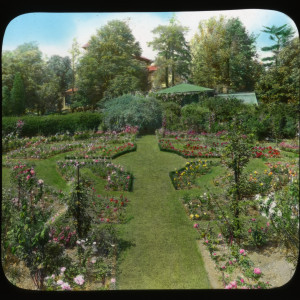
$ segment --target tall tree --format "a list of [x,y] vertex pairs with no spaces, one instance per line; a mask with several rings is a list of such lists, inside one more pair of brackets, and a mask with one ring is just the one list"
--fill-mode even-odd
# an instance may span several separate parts
[[266,61],[265,66],[271,66],[273,65],[278,66],[278,55],[281,49],[287,45],[293,36],[295,32],[293,31],[292,27],[285,24],[283,25],[278,27],[273,25],[272,27],[263,26],[266,29],[261,31],[270,35],[269,38],[275,43],[272,45],[261,48],[261,50],[267,52],[271,51],[274,55],[267,57],[263,58],[262,61]]
[[[52,105],[51,110],[58,110],[58,112],[61,112],[62,108],[64,92],[68,89],[69,86],[73,85],[73,75],[74,73],[71,67],[71,59],[67,56],[63,57],[56,55],[50,57],[47,63],[47,79],[45,83],[48,87],[52,86],[52,95],[51,99],[55,99],[54,102],[50,102]],[[46,86],[44,86],[44,92]]]
[[23,80],[21,75],[18,71],[15,75],[15,77],[13,85],[11,92],[12,106],[12,113],[16,115],[21,115],[25,113],[25,90]]
[[146,64],[136,59],[136,57],[141,55],[141,49],[139,44],[135,39],[126,21],[112,20],[98,30],[96,35],[92,36],[88,44],[87,52],[81,57],[78,67],[78,83],[80,91],[89,99],[90,107],[95,108],[98,101],[102,99],[106,99],[118,96],[128,92],[143,91],[146,85]]
[[[177,83],[188,79],[189,73],[189,64],[191,59],[189,46],[185,39],[185,34],[189,29],[179,24],[175,17],[172,17],[169,22],[169,24],[165,26],[161,25],[157,26],[152,32],[157,36],[152,41],[147,44],[152,47],[154,51],[159,51],[155,62],[159,69],[163,71],[157,73],[157,76],[161,77],[161,72],[164,72],[164,82],[167,88],[170,84],[173,86]],[[169,75],[171,76],[171,82],[170,82]]]
[[288,45],[281,49],[277,55],[277,67],[274,66],[269,68],[264,71],[259,79],[256,84],[255,90],[260,100],[265,103],[279,102],[284,103],[299,103],[300,85],[300,44],[298,36],[292,40]]
[[80,54],[80,47],[78,42],[76,38],[73,39],[72,47],[69,52],[70,52],[71,56],[71,60],[72,76],[72,85],[71,87],[74,95],[75,84],[76,78],[76,68]]
[[10,89],[12,89],[13,84],[16,73],[19,72],[22,77],[25,90],[26,104],[26,108],[33,110],[37,109],[39,102],[38,92],[39,88],[44,81],[45,73],[45,63],[42,57],[42,53],[34,41],[29,43],[25,43],[19,46],[13,51],[4,51],[2,58],[2,84]]
[[223,15],[218,19],[214,17],[199,23],[198,31],[194,36],[191,43],[192,61],[192,78],[194,83],[208,87],[220,89],[225,87],[234,91],[243,91],[252,90],[254,86],[255,80],[259,71],[259,65],[256,61],[255,41],[255,36],[249,34],[239,19],[235,18],[226,19]]

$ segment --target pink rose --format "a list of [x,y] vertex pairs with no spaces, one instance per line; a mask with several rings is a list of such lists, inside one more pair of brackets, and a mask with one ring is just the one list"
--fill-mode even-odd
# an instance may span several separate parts
[[254,268],[254,272],[253,270],[254,274],[260,275],[262,273],[260,269],[261,268]]

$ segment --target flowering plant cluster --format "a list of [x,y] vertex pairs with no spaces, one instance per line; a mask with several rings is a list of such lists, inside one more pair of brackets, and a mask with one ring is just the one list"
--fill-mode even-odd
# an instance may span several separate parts
[[284,141],[279,144],[279,148],[282,150],[290,152],[299,153],[299,144],[290,144],[286,142],[285,143]]
[[217,270],[221,273],[221,277],[224,285],[224,289],[255,289],[268,288],[272,286],[267,282],[262,281],[263,274],[260,268],[254,265],[253,261],[249,257],[246,250],[233,243],[231,246],[228,246],[224,240],[222,235],[223,234],[219,233],[217,238],[210,237],[209,239],[205,237],[203,243],[207,248],[215,264]]
[[291,180],[287,185],[285,189],[279,190],[271,193],[264,197],[258,194],[256,198],[259,204],[259,208],[261,215],[269,219],[269,220],[275,229],[274,232],[277,240],[286,245],[289,250],[294,258],[298,258],[299,246],[299,183],[298,179],[294,180]]
[[119,198],[93,194],[92,199],[92,213],[97,221],[101,223],[123,223],[125,216],[125,208],[129,200],[121,194]]
[[43,139],[41,139],[28,147],[24,146],[12,151],[8,153],[7,154],[7,158],[27,158],[44,159],[54,155],[62,153],[71,151],[75,149],[83,146],[83,142],[76,142],[78,141],[68,143],[62,142],[57,143],[45,144]]
[[[210,195],[206,193],[203,193],[203,195],[197,195],[193,197],[186,195],[182,198],[185,209],[191,220],[197,220],[195,221],[205,220],[209,220],[214,217],[211,210],[211,206]],[[193,227],[198,228],[199,224],[197,224]]]
[[119,165],[114,164],[104,159],[84,160],[80,161],[71,159],[72,160],[57,161],[58,170],[62,176],[64,176],[67,180],[74,181],[76,176],[76,169],[79,165],[81,169],[82,168],[87,168],[91,169],[94,174],[106,180],[107,183],[105,187],[108,190],[116,190],[130,191],[132,187],[132,182],[133,178],[131,174],[125,171],[123,167]]
[[214,165],[215,164],[211,161],[203,160],[198,159],[198,160],[187,162],[185,167],[170,173],[170,176],[175,189],[183,189],[187,188],[188,189],[192,188],[195,184],[196,180],[199,176],[207,174],[211,169],[212,165]]
[[159,142],[159,147],[161,151],[166,151],[175,153],[180,155],[186,158],[205,158],[216,157],[220,157],[219,151],[218,153],[216,148],[204,146],[194,146],[197,148],[191,148],[190,144],[187,144],[186,149],[182,148],[181,148],[179,144],[175,146],[174,145],[169,139],[160,139]]
[[100,144],[96,143],[92,143],[84,147],[84,148],[74,152],[73,154],[66,157],[67,158],[76,158],[78,159],[83,158],[87,159],[92,158],[114,158],[122,154],[137,150],[136,149],[136,144],[131,142],[127,142],[124,144],[118,145]]
[[76,290],[80,290],[84,288],[85,280],[84,276],[80,274],[72,278],[73,277],[68,274],[69,273],[67,268],[65,267],[61,267],[60,269],[60,273],[56,275],[57,274],[53,274],[50,276],[45,277],[45,283],[47,290],[60,290],[65,291]]
[[71,230],[70,226],[66,226],[61,228],[57,228],[52,226],[52,228],[50,228],[49,237],[50,238],[49,242],[59,243],[67,248],[70,247],[74,246],[76,241],[76,230]]
[[[203,137],[215,138],[221,138],[226,136],[228,132],[225,130],[220,131],[216,133],[208,133],[204,131],[200,132],[197,132],[193,130],[185,131],[171,131],[167,129],[164,132],[164,136],[167,138],[173,138],[177,139],[184,138],[182,139],[193,138],[197,138],[199,139]],[[163,136],[163,128],[161,128],[156,130],[156,135],[158,138],[162,138]]]
[[254,146],[256,147],[252,147],[252,156],[255,158],[277,158],[281,157],[280,155],[280,151],[277,149],[272,148],[272,146],[260,147],[262,146]]

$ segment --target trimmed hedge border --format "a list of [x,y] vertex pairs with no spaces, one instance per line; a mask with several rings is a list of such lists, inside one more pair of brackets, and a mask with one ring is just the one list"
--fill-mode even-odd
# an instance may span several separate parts
[[21,137],[30,137],[40,135],[47,136],[54,135],[58,133],[64,133],[68,131],[73,135],[75,131],[88,130],[97,130],[99,125],[102,121],[102,117],[99,113],[93,112],[79,112],[77,113],[72,113],[65,115],[32,116],[12,117],[2,117],[2,135],[6,135],[11,133],[15,131],[18,120],[22,120],[24,124],[20,134]]

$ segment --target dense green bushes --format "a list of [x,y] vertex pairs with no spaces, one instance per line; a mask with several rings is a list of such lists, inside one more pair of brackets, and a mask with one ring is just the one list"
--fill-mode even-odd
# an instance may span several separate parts
[[253,133],[258,140],[262,140],[267,138],[275,140],[295,138],[298,131],[298,127],[299,105],[291,103],[270,103],[266,104],[262,103],[257,106],[246,104],[238,99],[226,99],[218,97],[206,97],[201,102],[188,104],[182,107],[171,101],[162,103],[163,115],[166,116],[166,128],[169,130],[192,130],[198,132],[204,131],[214,133],[224,130],[229,130],[229,127],[233,120],[240,120],[241,125],[245,134]]
[[33,116],[13,117],[2,117],[2,135],[6,135],[16,130],[16,124],[18,120],[22,120],[25,123],[21,131],[20,135],[29,137],[37,135],[43,135],[47,136],[68,131],[71,133],[81,130],[97,130],[102,120],[100,113],[84,112],[75,113],[64,115]]
[[150,97],[145,97],[141,95],[134,95],[127,94],[122,96],[112,99],[106,102],[104,106],[104,127],[109,129],[118,131],[124,129],[127,125],[134,126],[138,126],[140,133],[154,133],[155,129],[160,128],[162,123],[162,111],[160,103],[154,98]]

